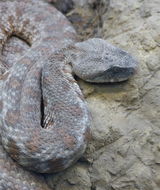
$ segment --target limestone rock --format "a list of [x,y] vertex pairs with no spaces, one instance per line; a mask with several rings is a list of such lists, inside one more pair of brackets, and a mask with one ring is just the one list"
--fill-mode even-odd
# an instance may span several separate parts
[[112,44],[124,49],[134,55],[139,62],[139,67],[135,76],[128,81],[122,83],[110,84],[90,84],[78,79],[80,86],[83,91],[93,118],[93,124],[91,128],[92,138],[84,155],[77,163],[63,172],[52,175],[46,175],[46,179],[49,185],[55,190],[160,190],[160,100],[159,102],[160,91],[160,24],[159,20],[160,16],[160,0],[99,0],[64,0],[46,0],[60,8],[60,10],[64,12],[77,29],[79,35],[81,40],[91,37],[102,37]]
[[160,0],[118,0],[110,0],[109,5],[102,0],[108,7],[105,12],[101,11],[102,33],[103,38],[114,45],[126,50],[136,57],[139,62],[139,66],[137,74],[130,80],[126,82],[114,84],[105,84],[97,85],[86,83],[79,81],[82,89],[84,89],[89,107],[93,117],[92,134],[92,140],[89,144],[85,154],[75,165],[64,172],[53,176],[49,176],[48,180],[55,190],[146,190],[160,190],[160,103],[159,99],[160,89],[160,68],[159,64],[160,56],[160,24],[159,20],[160,16],[159,12]]

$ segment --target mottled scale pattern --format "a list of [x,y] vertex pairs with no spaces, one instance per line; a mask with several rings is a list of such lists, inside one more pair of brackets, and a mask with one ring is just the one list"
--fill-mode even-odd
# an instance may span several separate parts
[[76,42],[76,33],[65,17],[58,11],[50,5],[40,0],[8,0],[4,1],[0,1],[0,49],[1,53],[0,60],[0,87],[1,91],[0,98],[0,179],[0,190],[5,190],[9,189],[18,190],[45,190],[49,189],[42,175],[36,173],[52,173],[62,171],[78,160],[84,152],[90,137],[90,132],[91,118],[82,93],[77,83],[74,78],[75,75],[89,82],[99,83],[110,82],[118,82],[126,80],[135,73],[137,66],[137,61],[125,51],[111,45],[104,40],[96,38],[90,39],[83,42]]
[[43,177],[32,172],[25,171],[25,170],[15,163],[15,161],[13,161],[5,151],[2,146],[1,144],[0,146],[0,190],[49,190],[51,189],[47,186],[45,181]]
[[[76,33],[70,24],[64,16],[54,8],[47,4],[40,1],[33,0],[33,1],[28,0],[26,1],[0,1],[0,46],[1,54],[0,58],[1,64],[0,86],[4,85],[4,91],[0,95],[0,104],[1,118],[0,123],[1,137],[4,144],[5,150],[0,142],[0,190],[6,190],[10,189],[17,190],[47,190],[51,189],[46,184],[44,178],[38,174],[28,171],[24,169],[14,161],[18,159],[21,163],[19,153],[24,154],[26,150],[31,154],[34,160],[34,154],[40,154],[38,150],[38,146],[43,146],[40,151],[47,155],[47,154],[56,154],[50,162],[57,170],[61,170],[65,165],[64,157],[59,156],[51,150],[51,144],[57,141],[62,136],[66,145],[66,151],[73,148],[75,141],[74,137],[70,137],[71,134],[65,133],[66,128],[60,132],[59,128],[59,137],[56,137],[56,131],[52,131],[52,121],[47,121],[51,113],[53,116],[53,110],[50,114],[45,111],[46,117],[45,122],[48,129],[43,129],[41,126],[41,111],[40,100],[42,96],[38,80],[40,79],[42,70],[42,65],[44,65],[46,59],[56,50],[66,46],[76,40]],[[20,140],[25,141],[27,149],[22,153],[21,148],[23,149],[23,144]],[[25,128],[28,127],[28,131],[24,130],[22,126],[26,124]],[[34,69],[29,74],[29,70],[35,65]],[[21,119],[16,117],[21,113]],[[42,158],[40,155],[42,161],[50,158]],[[20,105],[20,100],[22,96],[21,102],[25,105]],[[10,156],[6,153],[6,149],[10,154]],[[25,97],[21,94],[26,93]],[[44,136],[40,141],[41,135]],[[9,56],[7,52],[11,52]],[[47,77],[46,75],[45,81],[47,81]],[[6,132],[8,136],[4,136]],[[29,138],[33,138],[32,142]],[[56,146],[52,147],[56,150]],[[28,93],[31,96],[27,97]],[[35,162],[38,166],[38,161]],[[84,127],[82,126],[85,134]],[[12,156],[13,160],[9,157]],[[6,44],[9,44],[7,48]],[[21,87],[25,85],[23,89]]]

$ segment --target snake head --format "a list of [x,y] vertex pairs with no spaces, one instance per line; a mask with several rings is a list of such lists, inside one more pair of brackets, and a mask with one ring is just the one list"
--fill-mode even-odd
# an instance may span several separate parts
[[118,82],[126,80],[132,76],[135,72],[137,68],[137,62],[129,53],[106,42],[105,40],[97,38],[93,38],[85,41],[84,42],[80,42],[75,44],[75,48],[71,52],[71,61],[74,73],[79,77],[86,81],[99,83],[108,82]]

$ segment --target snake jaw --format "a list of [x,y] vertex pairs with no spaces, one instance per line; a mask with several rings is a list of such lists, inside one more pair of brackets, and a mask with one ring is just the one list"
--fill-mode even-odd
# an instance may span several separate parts
[[131,77],[136,72],[135,69],[131,68],[115,67],[111,67],[111,68],[106,70],[102,72],[97,73],[88,79],[87,81],[91,82],[100,83],[115,82],[119,82],[124,81]]

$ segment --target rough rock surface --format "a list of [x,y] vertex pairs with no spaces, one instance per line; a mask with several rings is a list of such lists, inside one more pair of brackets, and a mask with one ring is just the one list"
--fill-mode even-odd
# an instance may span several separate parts
[[[79,81],[87,99],[89,107],[93,117],[92,135],[93,137],[83,158],[78,161],[74,166],[61,173],[55,175],[47,176],[49,184],[56,190],[147,190],[160,190],[160,103],[159,99],[160,89],[160,68],[159,64],[160,56],[160,21],[159,23],[160,13],[159,9],[160,5],[160,0],[124,0],[110,0],[108,7],[101,18],[102,26],[101,34],[103,38],[115,45],[125,49],[134,55],[139,61],[139,68],[137,73],[130,81],[119,84],[113,84],[93,85]],[[102,2],[107,4],[107,0]]]
[[[81,39],[96,36],[102,37],[111,43],[128,51],[136,57],[140,64],[137,74],[129,81],[123,83],[95,85],[78,80],[88,102],[89,107],[93,117],[92,134],[92,139],[83,157],[73,166],[63,172],[52,175],[46,175],[47,181],[54,190],[160,190],[160,103],[159,99],[160,89],[160,67],[159,63],[160,57],[160,24],[159,20],[160,16],[160,0],[110,0],[110,2],[106,0],[80,0],[73,0],[75,7],[67,15],[76,28]],[[51,2],[55,2],[58,0],[47,0]],[[65,10],[70,6],[66,4]],[[64,1],[69,2],[70,0]]]

